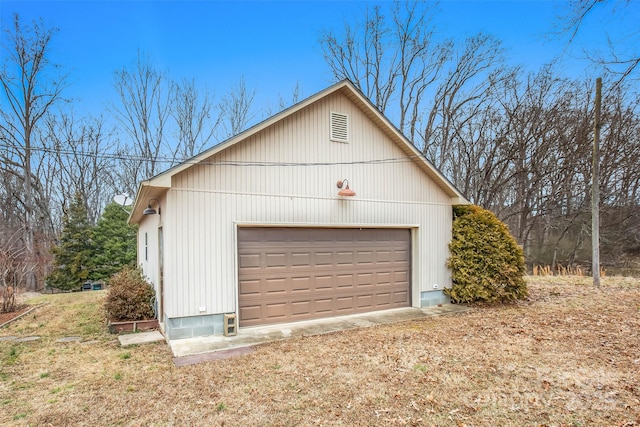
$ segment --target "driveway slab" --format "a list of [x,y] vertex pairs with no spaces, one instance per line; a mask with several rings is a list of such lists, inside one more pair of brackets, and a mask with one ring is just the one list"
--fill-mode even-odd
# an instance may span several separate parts
[[452,304],[441,304],[443,305],[424,308],[401,308],[369,313],[275,325],[239,328],[236,336],[211,335],[210,336],[171,340],[170,344],[173,354],[177,358],[211,352],[252,346],[293,337],[317,335],[364,327],[394,323],[427,317],[460,313],[470,310],[470,307]]
[[118,339],[122,347],[126,347],[131,345],[135,345],[155,342],[164,341],[165,339],[163,335],[158,331],[152,331],[150,332],[145,332],[119,335]]

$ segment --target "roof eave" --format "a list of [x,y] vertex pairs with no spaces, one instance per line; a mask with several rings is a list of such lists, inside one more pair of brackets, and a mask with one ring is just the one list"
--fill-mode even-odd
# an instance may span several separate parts
[[143,212],[151,199],[161,199],[170,187],[168,186],[151,185],[151,181],[149,180],[141,183],[136,194],[135,201],[128,219],[128,224],[139,224],[144,216]]

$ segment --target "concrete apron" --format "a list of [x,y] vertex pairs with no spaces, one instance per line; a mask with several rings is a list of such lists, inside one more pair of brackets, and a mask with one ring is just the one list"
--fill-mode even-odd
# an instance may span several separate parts
[[281,340],[289,338],[322,334],[364,327],[394,323],[432,316],[461,313],[470,309],[469,307],[451,304],[441,304],[443,305],[424,308],[402,308],[368,313],[274,325],[239,328],[236,336],[213,335],[209,336],[172,340],[170,344],[173,354],[177,358],[198,354],[251,346],[259,344]]

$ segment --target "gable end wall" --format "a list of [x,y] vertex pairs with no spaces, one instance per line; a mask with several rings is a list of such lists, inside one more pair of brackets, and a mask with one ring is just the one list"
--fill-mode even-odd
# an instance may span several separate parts
[[[204,316],[218,313],[235,312],[237,300],[236,230],[239,225],[317,226],[324,227],[374,227],[387,226],[411,228],[413,237],[412,305],[420,306],[424,296],[436,284],[441,288],[450,284],[450,274],[445,266],[451,234],[451,199],[412,161],[402,160],[407,155],[343,94],[334,93],[197,165],[187,169],[172,178],[172,186],[167,195],[167,209],[163,210],[165,253],[165,282],[166,312],[169,317]],[[349,143],[330,142],[329,115],[331,111],[349,114]],[[336,181],[347,178],[356,197],[346,199],[337,196]]]

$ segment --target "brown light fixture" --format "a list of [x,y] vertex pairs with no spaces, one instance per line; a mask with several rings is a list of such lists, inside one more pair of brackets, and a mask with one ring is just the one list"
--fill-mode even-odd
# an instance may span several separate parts
[[339,196],[348,197],[352,197],[356,195],[354,191],[349,188],[349,184],[347,179],[345,179],[337,182],[337,187],[341,189],[338,193]]
[[[148,207],[143,211],[143,215],[148,215],[161,214],[161,212],[160,205],[158,200],[154,198],[153,198],[149,200]],[[153,208],[151,202],[155,201],[157,205],[158,209],[157,210]]]

